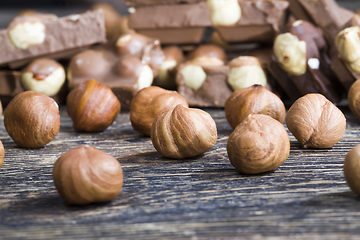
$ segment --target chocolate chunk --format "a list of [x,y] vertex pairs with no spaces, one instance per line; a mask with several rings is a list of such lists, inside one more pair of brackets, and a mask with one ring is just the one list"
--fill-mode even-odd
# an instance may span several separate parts
[[[24,89],[21,84],[21,72],[17,71],[7,71],[3,70],[5,71],[0,71],[0,99],[4,106],[6,106],[14,96],[24,91]],[[59,105],[61,104],[65,104],[68,91],[66,84],[64,84],[60,90],[56,95],[52,97]]]
[[318,26],[322,29],[327,40],[329,44],[333,45],[333,40],[339,31],[350,25],[354,14],[353,12],[340,7],[338,5],[335,0],[320,1],[298,0],[289,0],[290,5],[289,8],[291,12],[296,18],[300,19],[304,19],[313,23]]
[[[24,60],[32,59],[38,57],[76,49],[80,47],[84,47],[96,43],[104,43],[106,39],[103,12],[101,10],[92,12],[91,11],[81,14],[77,14],[55,19],[48,16],[36,15],[15,18],[8,28],[0,31],[0,53],[1,51],[0,65],[3,65]],[[31,30],[29,36],[24,34],[27,27]]]
[[358,79],[360,78],[360,74],[357,74],[350,71],[349,70],[341,59],[336,48],[337,47],[333,47],[331,51],[331,68],[334,73],[335,73],[343,87],[348,91],[353,83]]
[[111,88],[120,100],[123,109],[129,109],[131,100],[138,90],[151,85],[154,77],[158,72],[165,57],[158,40],[146,37],[136,33],[132,32],[121,36],[116,42],[110,42],[105,46],[95,49],[87,50],[74,56],[69,63],[68,70],[69,88],[71,89],[78,85],[82,82],[89,79],[94,79]]
[[242,14],[240,20],[233,26],[216,26],[215,28],[226,42],[272,42],[277,32],[285,23],[286,11],[289,4],[285,1],[275,0],[266,0],[260,1],[256,0],[252,1],[243,0],[239,0]]
[[202,66],[203,71],[206,75],[206,77],[200,88],[196,90],[186,85],[184,77],[181,72],[181,69],[185,67],[189,63],[185,63],[179,67],[179,70],[176,76],[176,81],[178,88],[178,92],[189,102],[189,106],[204,107],[224,107],[226,99],[231,95],[232,91],[230,87],[227,82],[227,75],[229,71],[229,67],[225,65],[211,66]]
[[[279,35],[274,44],[274,51],[275,55],[272,58],[272,62],[270,65],[269,70],[288,96],[293,100],[308,93],[321,93],[331,101],[336,102],[341,99],[341,89],[333,76],[333,72],[331,71],[329,58],[326,55],[327,46],[325,41],[320,32],[310,23],[302,20],[298,20],[288,27],[286,33]],[[286,36],[294,38],[294,45],[289,45],[290,42],[281,43],[280,37],[284,37]],[[281,44],[286,44],[288,49],[293,48],[293,52],[277,51],[282,48]],[[301,48],[301,46],[306,47],[306,55],[302,56],[303,51],[294,51]],[[299,71],[299,64],[303,63],[305,63],[303,71]],[[291,62],[296,65],[285,65]],[[299,62],[292,62],[292,60],[299,60]],[[291,53],[294,55],[286,55]],[[299,54],[299,56],[295,56],[295,54]],[[277,64],[281,67],[276,66]],[[286,41],[285,39],[281,41]]]

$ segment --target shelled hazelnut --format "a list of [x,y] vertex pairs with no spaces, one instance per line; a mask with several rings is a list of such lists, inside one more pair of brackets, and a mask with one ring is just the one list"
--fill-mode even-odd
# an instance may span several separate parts
[[356,72],[354,73],[360,74],[360,35],[359,37],[360,31],[360,27],[358,26],[353,26],[355,27],[350,27],[345,29],[338,33],[335,39],[335,44],[340,55],[342,60],[344,61],[347,67],[351,72]]
[[21,84],[25,90],[30,90],[42,93],[48,96],[54,96],[59,92],[65,81],[66,76],[65,71],[62,65],[51,59],[47,58],[41,58],[33,61],[26,67],[22,71],[21,80]]
[[83,205],[93,203],[110,201],[120,194],[123,184],[123,174],[121,164],[113,157],[102,151],[90,146],[82,145],[63,154],[54,164],[52,173],[55,186],[61,196],[67,204],[74,205]]
[[189,107],[186,99],[176,92],[163,89],[159,87],[154,86],[150,86],[139,91],[132,100],[130,108],[130,120],[133,128],[137,131],[146,135],[150,136],[151,132],[151,127],[155,118],[163,111],[167,111],[175,107],[176,105],[181,104],[184,106]]
[[19,147],[34,149],[35,148],[39,148],[45,145],[55,138],[60,128],[60,118],[58,106],[54,99],[40,93],[32,91],[25,91],[15,96],[9,103],[4,112],[4,125],[9,135]]
[[100,83],[93,79],[90,79],[80,84],[69,93],[67,97],[67,111],[73,122],[73,128],[78,131],[93,132],[97,132],[102,131],[109,127],[117,117],[120,111],[121,105],[119,101],[110,88]]
[[296,36],[289,32],[287,33],[283,33],[278,35],[275,40],[273,50],[278,62],[283,70],[289,74],[297,76],[301,75],[305,73],[307,68],[307,58],[306,53],[307,55],[306,42],[301,40]]
[[210,114],[200,109],[188,108],[182,105],[177,105],[176,107],[167,111],[160,113],[154,120],[151,130],[151,139],[153,144],[157,151],[168,158],[181,159],[195,157],[208,151],[215,145],[217,138],[217,130],[215,122]]
[[207,3],[210,9],[211,13],[211,20],[213,25],[216,26],[226,26],[233,25],[239,21],[241,17],[241,8],[239,2],[236,0],[228,0],[224,1],[212,0],[207,0]]
[[194,90],[196,90],[200,89],[206,79],[207,76],[203,68],[204,67],[212,67],[223,66],[224,62],[218,58],[217,57],[203,56],[202,57],[198,57],[189,61],[188,61],[179,67],[178,72],[183,77],[185,86],[186,86]]
[[344,134],[346,126],[346,119],[343,113],[330,101],[320,94],[314,94],[308,94],[300,98],[294,102],[288,111],[286,118],[286,122],[287,126],[290,131],[300,143],[303,148],[330,148],[340,141]]
[[269,116],[277,120],[281,123],[283,123],[285,119],[286,112],[285,107],[281,99],[276,95],[261,85],[254,85],[247,88],[240,89],[233,92],[227,100],[225,104],[225,112],[226,118],[230,124],[233,129],[251,114],[264,114]]
[[227,145],[227,151],[230,162],[241,174],[257,174],[274,170],[283,164],[289,155],[290,149],[290,143],[288,135],[284,126],[278,121],[269,116],[261,114],[253,114],[248,116],[245,120],[238,125],[229,137]]
[[267,85],[267,78],[259,60],[255,57],[249,56],[241,56],[232,60],[228,63],[230,70],[228,74],[228,82],[234,91],[240,89],[249,87],[255,84],[259,84],[265,86]]

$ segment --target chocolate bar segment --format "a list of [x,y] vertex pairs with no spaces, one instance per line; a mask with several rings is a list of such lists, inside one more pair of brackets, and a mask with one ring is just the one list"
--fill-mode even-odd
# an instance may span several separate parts
[[[106,36],[103,13],[101,10],[96,11],[91,11],[81,14],[76,14],[56,19],[52,18],[42,18],[37,15],[17,18],[10,24],[8,29],[2,30],[0,32],[0,53],[1,51],[0,65],[3,65],[24,60],[56,53],[75,49],[97,43],[104,43],[106,40]],[[28,37],[19,42],[14,43],[14,39],[22,38],[22,31],[28,23],[34,24],[31,27],[35,27],[36,31],[40,32],[44,34],[43,39],[38,39],[35,41],[31,42]],[[20,44],[27,41],[29,40],[28,44]]]
[[197,3],[203,1],[207,1],[205,0],[124,0],[124,2],[127,6],[131,7],[140,6],[161,5],[175,4],[192,3]]
[[289,4],[287,1],[277,0],[250,0],[252,1],[244,0],[239,0],[241,11],[241,18],[234,26],[216,26],[215,28],[226,42],[272,42],[280,27],[284,26],[286,14],[286,10]]
[[196,90],[186,85],[184,78],[181,72],[181,68],[185,67],[187,63],[179,67],[179,70],[176,76],[176,81],[178,88],[178,92],[186,99],[190,106],[199,107],[224,107],[226,99],[231,95],[232,91],[230,87],[227,82],[227,76],[229,72],[229,67],[225,65],[219,66],[202,66],[203,71],[206,75],[206,77],[200,88]]

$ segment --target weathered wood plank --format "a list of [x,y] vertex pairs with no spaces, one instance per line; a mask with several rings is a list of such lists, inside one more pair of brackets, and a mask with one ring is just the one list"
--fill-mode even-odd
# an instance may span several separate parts
[[[123,238],[150,239],[190,239],[216,238],[221,239],[258,239],[264,237],[283,239],[290,237],[318,239],[354,239],[360,236],[360,211],[359,198],[349,190],[345,182],[342,171],[344,157],[349,149],[360,142],[360,121],[353,116],[346,107],[341,107],[348,119],[347,129],[344,138],[331,149],[319,150],[301,149],[295,138],[290,134],[291,152],[286,162],[274,172],[253,176],[240,175],[231,165],[226,155],[226,142],[232,130],[226,121],[223,109],[206,109],[216,120],[219,133],[217,144],[211,151],[195,159],[183,160],[172,160],[164,158],[156,152],[149,139],[132,130],[128,113],[123,113],[109,129],[102,133],[94,134],[75,133],[71,127],[71,121],[63,108],[61,112],[61,126],[59,134],[51,143],[37,150],[18,149],[5,131],[2,120],[0,122],[0,137],[6,149],[6,158],[0,173],[0,233],[3,238],[26,239],[73,238],[90,238],[123,236]],[[110,203],[76,207],[66,206],[55,190],[51,173],[53,164],[62,153],[81,144],[90,144],[116,157],[123,166],[124,174],[124,188],[120,195]]]

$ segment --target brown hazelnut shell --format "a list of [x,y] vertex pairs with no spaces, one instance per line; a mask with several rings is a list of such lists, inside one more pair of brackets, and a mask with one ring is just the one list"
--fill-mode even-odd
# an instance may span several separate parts
[[83,205],[91,203],[104,202],[110,201],[120,194],[123,184],[123,174],[121,165],[115,158],[102,151],[90,146],[86,146],[82,145],[63,154],[54,164],[52,173],[53,175],[54,184],[60,195],[67,204],[76,205]]
[[121,104],[110,88],[100,83],[93,79],[90,79],[80,84],[69,93],[67,97],[67,111],[73,122],[73,128],[78,131],[93,132],[99,132],[104,130],[112,124],[115,120],[120,112]]
[[346,119],[343,113],[330,101],[320,94],[312,93],[313,94],[308,94],[300,98],[294,102],[288,111],[286,118],[286,123],[289,130],[300,143],[303,148],[330,148],[338,142],[340,141],[344,134],[346,126]]
[[55,138],[60,128],[60,118],[58,106],[54,99],[40,93],[32,91],[25,91],[15,96],[9,103],[4,112],[4,124],[7,131],[10,136],[19,147],[34,149],[35,148],[39,148],[45,145]]
[[356,118],[360,120],[360,79],[358,79],[352,84],[348,92],[348,104],[351,111],[355,116]]
[[346,156],[345,159],[343,168],[346,181],[351,190],[358,195],[360,195],[360,144],[358,144],[349,151]]
[[217,130],[215,122],[211,116],[206,112],[200,109],[190,108],[185,107],[182,105],[177,105],[175,108],[161,113],[155,119],[151,129],[151,139],[153,144],[157,151],[168,158],[181,159],[195,157],[208,151],[215,145],[217,138]]
[[3,145],[1,141],[0,142],[0,169],[2,167],[4,160],[5,154],[5,150]]
[[230,162],[241,174],[257,174],[274,170],[283,164],[289,155],[290,149],[290,141],[285,127],[278,121],[269,116],[261,114],[252,114],[237,126],[233,132],[229,137],[227,145],[227,151]]
[[151,127],[155,118],[162,112],[169,110],[180,104],[184,106],[188,107],[188,104],[185,98],[175,91],[171,91],[155,86],[150,86],[139,91],[132,100],[130,108],[130,120],[133,128],[137,131],[146,135],[150,136],[151,132]]
[[281,99],[276,95],[261,85],[254,85],[247,88],[239,89],[233,92],[227,100],[225,104],[225,114],[228,121],[232,128],[234,128],[251,114],[264,114],[269,116],[277,120],[281,123],[283,123],[285,119],[286,111],[285,107]]

